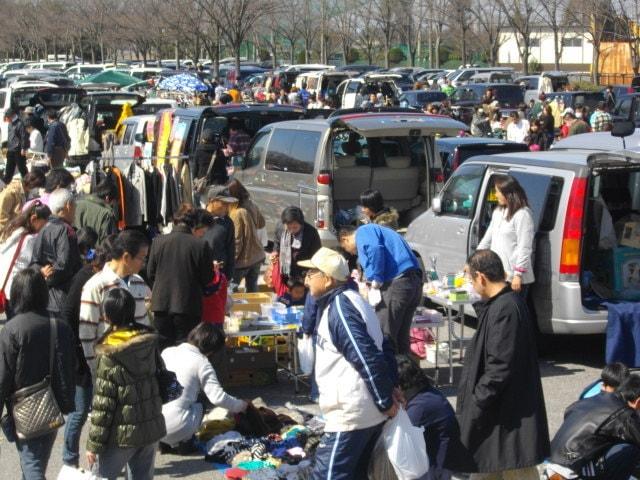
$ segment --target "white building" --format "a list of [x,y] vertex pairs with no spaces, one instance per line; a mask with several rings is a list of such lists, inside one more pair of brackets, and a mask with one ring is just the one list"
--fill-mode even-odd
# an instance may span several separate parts
[[[560,33],[561,52],[560,65],[561,69],[573,71],[589,71],[592,63],[593,55],[593,45],[584,35],[582,30],[567,28]],[[531,36],[529,62],[535,61],[542,65],[543,70],[553,70],[555,65],[554,36],[552,31],[547,25],[533,28]],[[521,68],[521,59],[515,33],[512,29],[505,29],[502,34],[502,42],[498,55],[498,62],[502,65],[506,65]]]

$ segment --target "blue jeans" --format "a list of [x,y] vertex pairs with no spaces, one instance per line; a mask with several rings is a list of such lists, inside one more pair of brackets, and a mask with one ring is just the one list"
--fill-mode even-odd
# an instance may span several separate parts
[[152,480],[154,476],[154,465],[157,443],[138,448],[126,448],[110,447],[103,453],[98,455],[98,476],[108,480],[115,480],[119,476],[126,465],[127,467],[127,480]]
[[608,450],[602,458],[595,462],[598,474],[594,477],[585,477],[588,478],[596,478],[600,480],[628,480],[631,475],[637,470],[640,464],[640,448],[630,444],[616,444]]
[[372,427],[359,430],[340,432],[327,432],[322,437],[316,453],[316,462],[311,479],[316,480],[366,480],[369,462],[377,440],[382,430],[383,423]]
[[87,419],[90,410],[92,398],[92,387],[91,383],[87,386],[82,386],[76,385],[75,394],[75,411],[67,415],[64,434],[63,455],[63,463],[70,466],[79,467],[79,443],[82,429]]
[[56,437],[57,431],[32,439],[23,441],[19,440],[16,443],[23,475],[23,480],[45,480],[45,476],[48,463]]

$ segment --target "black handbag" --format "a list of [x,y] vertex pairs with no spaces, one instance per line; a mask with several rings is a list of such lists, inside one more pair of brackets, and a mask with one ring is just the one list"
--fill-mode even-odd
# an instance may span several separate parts
[[162,359],[156,350],[156,360],[157,364],[156,371],[156,376],[158,383],[160,395],[163,405],[179,398],[183,391],[183,387],[179,382],[175,373],[172,371],[167,370]]
[[49,374],[41,381],[33,385],[20,389],[13,394],[11,403],[16,435],[18,440],[26,440],[38,437],[54,431],[64,425],[65,421],[54,394],[51,384],[51,378],[54,373],[54,358],[57,335],[57,328],[55,319],[51,317],[50,322],[49,369]]
[[193,188],[194,192],[200,195],[204,195],[211,184],[211,173],[216,160],[218,154],[218,150],[213,152],[213,153],[206,172],[205,176],[195,179],[193,183]]

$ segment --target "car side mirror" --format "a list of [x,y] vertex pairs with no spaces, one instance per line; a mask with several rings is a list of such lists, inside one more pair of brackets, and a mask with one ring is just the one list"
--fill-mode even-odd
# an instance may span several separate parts
[[628,120],[618,121],[614,122],[611,131],[611,135],[615,137],[626,137],[634,133],[636,127],[635,122]]
[[441,212],[441,199],[438,195],[432,199],[431,203],[431,207],[432,211],[436,214],[440,214]]
[[245,157],[242,155],[235,155],[233,156],[232,157],[231,162],[234,168],[238,168],[243,169],[245,165]]

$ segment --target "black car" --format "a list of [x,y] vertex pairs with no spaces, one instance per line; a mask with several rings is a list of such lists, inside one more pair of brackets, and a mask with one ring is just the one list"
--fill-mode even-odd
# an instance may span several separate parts
[[603,91],[571,91],[569,92],[555,92],[546,94],[546,99],[551,102],[555,100],[559,102],[562,101],[564,104],[564,108],[569,108],[576,109],[584,106],[588,107],[591,112],[595,111],[596,106],[600,101],[604,101],[604,95]]
[[471,137],[448,137],[436,139],[436,145],[442,165],[444,180],[445,182],[451,175],[463,162],[472,157],[478,155],[489,155],[502,153],[523,152],[530,150],[527,144],[491,138]]
[[[635,113],[632,117],[635,119],[636,127],[640,127],[640,108],[638,108],[638,104],[640,104],[640,92],[622,96],[618,98],[614,109],[611,113],[614,122],[619,121],[628,120],[632,108],[635,108]],[[633,99],[635,99],[636,106],[633,105]]]
[[411,107],[421,109],[427,104],[435,102],[441,102],[447,98],[446,94],[440,91],[416,90],[409,90],[402,93],[399,98],[400,106],[404,108]]
[[471,120],[475,108],[481,105],[483,96],[487,90],[491,88],[494,92],[495,99],[499,102],[501,112],[504,114],[516,109],[524,102],[524,89],[519,84],[489,83],[483,83],[479,84],[470,84],[458,87],[450,97],[454,116],[468,124]]

